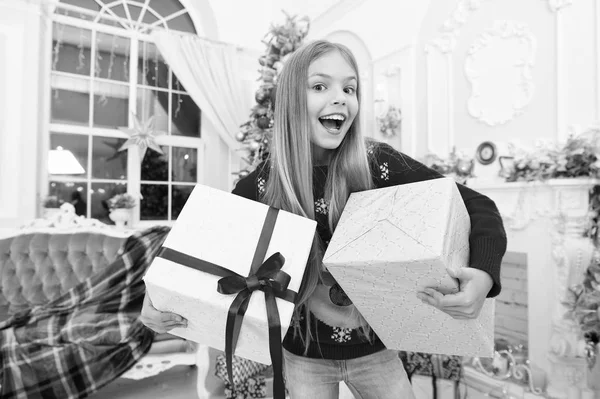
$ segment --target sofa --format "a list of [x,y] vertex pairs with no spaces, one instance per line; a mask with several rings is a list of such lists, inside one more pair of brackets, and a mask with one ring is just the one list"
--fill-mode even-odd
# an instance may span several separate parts
[[0,238],[0,362],[2,366],[0,377],[0,398],[82,398],[98,390],[117,378],[140,379],[150,377],[176,365],[196,365],[198,358],[197,345],[168,334],[156,335],[138,320],[145,289],[142,278],[149,264],[168,232],[168,227],[155,227],[141,231],[126,231],[75,215],[74,210],[65,205],[59,213],[48,219],[38,219],[26,226]]

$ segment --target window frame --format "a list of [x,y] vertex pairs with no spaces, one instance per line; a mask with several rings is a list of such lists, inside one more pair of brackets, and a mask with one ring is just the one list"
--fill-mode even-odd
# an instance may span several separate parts
[[[89,120],[87,126],[51,122],[52,92],[52,76],[63,76],[84,79],[89,82],[90,103],[94,101],[94,82],[129,85],[129,99],[128,127],[132,128],[134,124],[131,110],[137,110],[138,90],[150,88],[138,82],[139,49],[142,42],[154,44],[150,34],[131,29],[125,29],[124,24],[120,27],[112,26],[69,15],[60,14],[55,10],[48,22],[45,30],[47,39],[46,46],[46,70],[43,83],[45,88],[45,110],[42,146],[40,189],[42,198],[48,195],[50,178],[47,168],[47,155],[50,148],[50,134],[55,133],[77,134],[88,137],[88,162],[86,166],[87,174],[86,178],[53,176],[51,181],[68,182],[79,182],[87,184],[88,190],[86,197],[87,206],[86,215],[91,218],[91,191],[93,183],[112,183],[116,180],[92,178],[92,140],[97,136],[127,139],[128,135],[120,130],[93,126],[93,108],[89,109]],[[118,36],[130,40],[129,53],[129,79],[127,83],[95,76],[95,62],[91,61],[89,76],[80,75],[52,70],[53,30],[54,23],[63,24],[70,27],[88,29],[91,33],[90,57],[95,57],[96,49],[96,34],[101,33]],[[141,209],[139,200],[133,213],[132,228],[141,228],[156,225],[172,225],[172,187],[180,185],[191,186],[203,183],[204,176],[203,170],[206,146],[202,111],[200,112],[200,137],[193,137],[174,135],[158,135],[155,140],[159,146],[166,146],[171,154],[168,158],[168,180],[155,183],[167,185],[169,198],[167,220],[140,220]],[[195,149],[197,154],[196,182],[172,182],[172,147],[183,147]],[[142,182],[141,175],[141,162],[138,152],[127,149],[127,175],[125,180],[128,193],[136,196],[140,194]],[[142,30],[164,29],[168,31],[168,26],[162,27],[157,24],[184,14],[185,6],[182,11],[172,14],[170,18],[164,18],[152,24],[139,23]],[[84,10],[74,6],[59,3],[56,7],[91,15],[100,15],[100,13],[89,10]],[[169,88],[160,91],[169,93],[169,110],[171,106],[171,94],[185,93],[174,89],[171,82],[173,74],[169,65]],[[115,18],[102,12],[102,17]],[[167,121],[171,130],[172,118]]]

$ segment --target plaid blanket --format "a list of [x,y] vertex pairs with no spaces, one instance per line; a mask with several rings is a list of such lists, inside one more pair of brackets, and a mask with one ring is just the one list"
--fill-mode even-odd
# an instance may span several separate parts
[[169,229],[165,227],[155,227],[142,232],[138,232],[127,239],[120,251],[121,256],[100,273],[89,278],[52,302],[17,314],[0,324],[0,396],[4,399],[65,399],[84,398],[107,384],[131,368],[150,348],[155,334],[138,320],[145,290],[142,277],[165,238]]

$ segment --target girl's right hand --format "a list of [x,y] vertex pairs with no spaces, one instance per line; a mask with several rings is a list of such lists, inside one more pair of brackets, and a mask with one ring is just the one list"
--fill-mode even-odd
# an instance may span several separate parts
[[140,319],[144,325],[158,333],[164,333],[176,327],[187,327],[187,320],[177,314],[169,312],[162,312],[158,310],[153,306],[149,296],[146,292],[141,313]]

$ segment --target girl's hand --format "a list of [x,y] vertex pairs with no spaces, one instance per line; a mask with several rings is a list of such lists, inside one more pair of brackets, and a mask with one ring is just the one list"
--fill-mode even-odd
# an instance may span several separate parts
[[489,274],[481,270],[469,267],[464,267],[455,271],[448,269],[450,276],[459,280],[460,291],[458,293],[445,295],[432,288],[424,288],[422,292],[417,292],[417,297],[425,303],[432,305],[456,319],[472,319],[477,318],[488,294],[493,285],[493,280]]
[[169,312],[161,312],[154,307],[147,293],[146,293],[142,307],[140,319],[144,325],[158,333],[164,333],[176,327],[187,327],[187,320],[177,314]]

